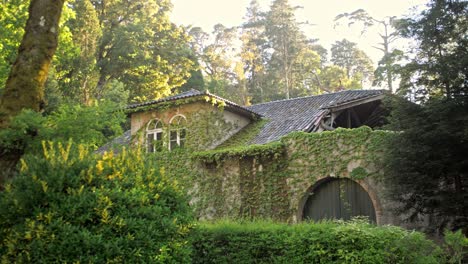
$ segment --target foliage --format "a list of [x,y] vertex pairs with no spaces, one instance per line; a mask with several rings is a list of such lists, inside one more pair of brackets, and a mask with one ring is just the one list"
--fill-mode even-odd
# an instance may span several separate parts
[[[232,219],[259,217],[293,222],[305,190],[320,178],[328,176],[337,177],[349,177],[359,180],[373,179],[381,180],[383,164],[381,162],[382,142],[395,134],[382,131],[372,131],[368,126],[356,129],[339,129],[330,132],[312,133],[296,132],[284,137],[279,141],[261,145],[243,145],[245,139],[249,137],[249,133],[234,135],[237,139],[215,149],[206,151],[181,150],[176,154],[169,152],[156,153],[156,157],[160,164],[176,179],[181,179],[191,197],[191,204],[199,218],[217,219],[221,217],[228,217]],[[254,126],[246,130],[254,130]]]
[[406,212],[413,220],[420,214],[426,214],[440,216],[441,220],[438,224],[439,232],[444,229],[448,223],[454,221],[455,227],[466,228],[468,221],[467,193],[468,183],[465,178],[467,166],[466,154],[468,150],[466,129],[468,125],[467,112],[465,107],[454,101],[440,100],[433,99],[427,104],[423,106],[402,102],[396,105],[392,113],[390,128],[402,131],[388,141],[385,148],[386,182],[389,187],[390,196],[401,203],[401,212]]
[[47,131],[42,135],[44,140],[54,140],[62,142],[67,142],[70,138],[80,144],[84,144],[95,148],[105,143],[114,137],[121,134],[122,130],[121,126],[125,119],[123,112],[117,109],[115,105],[104,101],[103,103],[88,107],[77,105],[63,105],[58,110],[47,117]]
[[106,84],[103,93],[103,98],[104,98],[109,101],[115,103],[119,108],[123,108],[127,106],[127,103],[129,99],[129,94],[130,94],[129,90],[126,89],[124,84],[123,83],[116,80],[112,80]]
[[250,156],[253,157],[260,157],[264,155],[277,154],[281,154],[283,150],[284,145],[280,142],[274,142],[269,144],[259,145],[252,145],[240,147],[226,148],[217,150],[203,151],[197,152],[193,154],[193,157],[199,160],[206,162],[211,162],[220,161],[226,158],[233,157],[239,158],[239,159]]
[[373,67],[372,62],[368,56],[361,50],[357,48],[357,44],[349,41],[345,39],[341,41],[337,41],[332,45],[331,50],[331,61],[336,65],[342,67],[346,70],[346,74],[348,79],[357,79],[358,82],[361,82],[361,87],[364,82],[372,82],[373,78]]
[[393,91],[393,82],[395,78],[396,71],[393,63],[396,58],[394,55],[396,50],[392,47],[392,43],[399,38],[399,33],[396,29],[396,24],[398,23],[398,19],[394,16],[389,16],[382,18],[376,18],[372,16],[366,11],[361,8],[350,13],[344,13],[340,14],[335,17],[335,25],[339,25],[342,20],[346,20],[349,27],[357,23],[361,24],[362,28],[361,35],[366,33],[369,27],[379,27],[379,36],[383,42],[373,47],[383,52],[383,56],[379,63],[379,66],[375,73],[376,81],[381,83],[384,79],[390,91]]
[[[66,98],[88,105],[97,99],[104,98],[108,83],[115,81],[121,82],[130,94],[130,99],[147,100],[171,94],[171,90],[179,87],[184,84],[191,74],[195,74],[195,59],[187,44],[188,40],[183,28],[178,27],[170,22],[168,14],[171,8],[170,2],[165,0],[151,1],[133,1],[129,3],[116,0],[108,1],[104,4],[99,1],[71,0],[64,7],[60,24],[59,47],[53,60],[54,76],[50,83],[56,82],[57,86]],[[5,36],[0,45],[0,57],[6,62],[0,66],[0,90],[15,58],[26,21],[29,0],[8,0],[0,9],[0,35]]]
[[[389,138],[393,138],[393,133],[389,133],[385,131],[374,131],[370,128],[365,126],[354,129],[347,129],[339,128],[333,131],[326,131],[319,133],[294,132],[284,137],[282,141],[289,145],[293,153],[290,157],[290,173],[323,176],[329,175],[336,176],[341,176],[348,175],[348,165],[354,161],[359,161],[361,165],[352,169],[349,173],[351,177],[363,178],[371,176],[379,179],[383,165],[380,160],[382,153],[381,144]],[[363,168],[368,168],[364,172]]]
[[0,92],[4,87],[12,64],[13,64],[16,57],[20,41],[24,33],[24,26],[26,22],[28,14],[27,10],[29,5],[29,0],[10,0],[8,1],[4,1],[0,7],[0,36],[2,36],[2,40],[0,43],[0,65]]
[[461,264],[464,258],[468,257],[468,237],[464,236],[461,230],[454,232],[448,231],[450,230],[445,230],[444,235],[444,241],[447,248],[449,260],[447,261],[450,263],[456,263]]
[[267,41],[265,34],[265,28],[264,17],[257,0],[252,0],[250,3],[245,16],[245,21],[241,28],[241,35],[242,47],[239,55],[242,62],[243,73],[246,80],[246,90],[248,99],[247,103],[250,103],[250,100],[261,103],[264,102],[264,90],[266,69],[264,64]]
[[37,137],[39,133],[41,133],[44,128],[45,124],[45,118],[41,114],[31,110],[28,109],[24,110],[11,121],[9,128],[0,130],[0,142],[1,150],[0,155],[4,155],[8,153],[15,152],[20,152],[21,155],[25,149],[30,148],[37,148],[38,144]]
[[431,216],[439,234],[446,228],[462,228],[464,233],[468,233],[468,205],[466,201],[468,197],[468,162],[466,158],[468,151],[468,102],[467,98],[468,41],[465,37],[468,33],[468,1],[431,1],[427,9],[422,11],[420,15],[400,21],[400,29],[403,35],[415,38],[418,42],[415,58],[401,69],[402,77],[401,94],[420,104],[414,104],[397,101],[392,104],[393,109],[389,129],[402,132],[388,142],[385,158],[387,182],[391,196],[401,204],[400,211],[414,219],[422,215]]
[[[327,62],[327,50],[317,43],[315,39],[308,38],[302,30],[303,23],[297,21],[295,14],[300,7],[292,6],[288,0],[281,0],[273,1],[269,9],[265,11],[261,10],[258,1],[252,0],[247,9],[244,22],[238,30],[218,24],[211,35],[203,31],[198,27],[190,28],[189,33],[192,38],[190,44],[200,62],[200,66],[206,76],[205,87],[211,91],[243,105],[287,98],[291,98],[334,91],[341,89],[355,89],[362,88],[364,84],[372,82],[373,72],[372,64],[366,54],[353,46],[351,50],[352,57],[350,62],[345,52],[339,52],[343,43],[337,43],[338,49],[333,51],[335,66]],[[235,41],[236,37],[242,42],[240,48],[236,48]],[[348,60],[346,65],[340,62],[344,60]]]
[[468,66],[468,22],[467,18],[468,10],[468,2],[459,0],[457,1],[447,1],[431,1],[426,10],[422,11],[420,15],[400,21],[399,25],[399,29],[402,35],[406,37],[415,39],[417,43],[416,47],[413,47],[416,56],[406,65],[401,69],[402,79],[402,83],[400,89],[400,94],[409,94],[411,99],[415,99],[423,102],[430,97],[445,97],[449,98],[458,97],[466,103],[466,97],[468,86],[467,78]]
[[195,230],[192,238],[194,247],[192,258],[195,263],[441,263],[441,250],[432,242],[425,238],[423,234],[409,231],[396,227],[386,226],[378,227],[358,220],[350,222],[334,222],[304,223],[292,225],[261,221],[253,222],[236,222],[224,221],[213,223],[203,223]]
[[44,116],[34,111],[26,109],[13,119],[9,128],[0,130],[0,145],[2,150],[0,155],[12,152],[29,153],[36,153],[41,152],[41,141],[46,140],[52,140],[64,143],[71,139],[81,144],[94,148],[103,144],[115,136],[121,134],[122,130],[121,125],[124,121],[125,117],[121,111],[117,111],[114,104],[104,102],[100,105],[96,105],[87,107],[78,105],[62,105],[58,110],[47,116]]
[[359,79],[361,78],[351,79],[347,77],[346,71],[341,67],[334,65],[330,65],[322,68],[317,76],[321,90],[332,92],[334,92],[344,88],[345,89],[358,89],[362,88],[362,84]]
[[278,94],[283,98],[288,99],[294,95],[293,89],[298,89],[300,83],[303,79],[293,77],[295,72],[301,69],[302,64],[297,62],[304,53],[304,49],[308,49],[307,45],[309,41],[300,29],[294,13],[296,8],[290,5],[289,0],[274,0],[269,11],[266,15],[265,28],[265,33],[269,41],[269,47],[271,50],[271,56],[268,62],[268,66],[269,76],[274,83],[271,85],[278,87],[274,93]]
[[24,28],[24,32],[19,49],[6,81],[4,90],[0,96],[0,128],[6,128],[13,117],[20,113],[22,109],[27,108],[37,111],[41,111],[45,108],[44,95],[44,90],[51,62],[58,45],[59,29],[60,19],[65,0],[47,1],[30,0],[28,19]]
[[350,176],[353,180],[354,179],[358,180],[366,178],[368,175],[368,174],[365,168],[361,167],[358,167],[354,169],[350,172]]
[[124,152],[118,156],[108,153],[103,156],[95,156],[81,145],[67,144],[43,143],[44,149],[43,155],[28,155],[22,162],[20,174],[7,184],[5,191],[0,193],[0,252],[2,263],[42,263],[65,262],[71,263],[106,262],[116,263],[126,261],[137,263],[157,262],[162,263],[176,263],[189,262],[190,246],[187,242],[187,235],[191,228],[192,219],[186,199],[177,183],[169,179],[156,165],[155,161],[147,158],[139,152]]
[[221,145],[217,147],[217,149],[221,149],[234,147],[239,146],[245,146],[249,145],[250,141],[255,137],[268,122],[268,120],[264,119],[260,119],[262,120],[257,120],[249,124],[240,131],[221,144]]

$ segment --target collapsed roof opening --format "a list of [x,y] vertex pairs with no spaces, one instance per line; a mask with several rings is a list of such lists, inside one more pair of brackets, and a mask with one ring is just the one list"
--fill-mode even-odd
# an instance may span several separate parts
[[372,128],[380,127],[385,124],[385,117],[388,112],[384,109],[380,100],[369,102],[362,104],[356,105],[348,108],[342,109],[332,109],[330,113],[324,118],[323,127],[327,130],[331,130],[337,128],[356,128],[362,126],[368,126]]

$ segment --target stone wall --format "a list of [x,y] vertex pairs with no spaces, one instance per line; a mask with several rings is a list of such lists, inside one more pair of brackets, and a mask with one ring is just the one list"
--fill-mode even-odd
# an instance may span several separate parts
[[294,223],[302,220],[303,207],[311,189],[324,179],[330,177],[344,177],[349,178],[358,183],[369,195],[375,208],[378,224],[392,224],[401,225],[401,220],[392,213],[392,204],[385,199],[382,180],[383,170],[378,158],[380,154],[378,144],[388,133],[380,131],[373,131],[368,127],[356,129],[341,129],[333,132],[313,133],[294,133],[282,139],[280,143],[275,143],[275,150],[268,150],[268,146],[263,146],[264,150],[255,150],[256,146],[252,146],[237,150],[238,153],[227,150],[225,155],[219,152],[210,156],[210,151],[198,156],[194,161],[197,166],[197,191],[192,193],[194,206],[198,209],[199,217],[208,219],[228,217],[233,218],[267,218]]

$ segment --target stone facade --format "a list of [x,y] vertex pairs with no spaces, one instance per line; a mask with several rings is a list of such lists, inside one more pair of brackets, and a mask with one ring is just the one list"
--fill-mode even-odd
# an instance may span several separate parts
[[[383,173],[379,165],[374,162],[377,158],[362,154],[368,152],[372,142],[385,135],[381,131],[374,132],[368,128],[354,130],[347,129],[345,133],[337,134],[330,132],[320,137],[287,137],[282,140],[283,148],[282,152],[254,155],[235,155],[211,162],[199,161],[198,193],[194,192],[195,202],[205,201],[196,205],[199,209],[199,218],[222,218],[255,217],[275,219],[295,223],[303,220],[302,214],[305,202],[311,191],[327,178],[349,178],[358,183],[369,195],[375,209],[377,224],[401,224],[400,218],[393,215],[391,202],[386,201],[381,177]],[[335,141],[340,150],[333,150],[328,153],[317,153],[313,146],[317,144],[329,144],[329,140]],[[343,143],[353,134],[357,134],[363,140],[360,145]],[[352,173],[356,168],[363,168],[368,174],[362,178],[353,178]],[[211,200],[205,197],[218,197]]]
[[[384,173],[381,158],[380,145],[385,137],[391,136],[391,132],[375,131],[368,127],[362,127],[351,129],[337,129],[333,131],[315,133],[293,132],[274,141],[261,145],[249,145],[249,141],[244,141],[241,145],[225,149],[216,148],[241,131],[247,131],[246,127],[255,122],[258,117],[251,117],[248,109],[236,112],[240,107],[228,102],[231,108],[224,109],[220,99],[208,94],[211,99],[215,98],[217,103],[190,95],[180,98],[192,100],[181,103],[174,103],[162,108],[155,104],[147,109],[135,111],[131,115],[131,133],[133,143],[144,144],[146,127],[151,120],[160,120],[164,127],[164,151],[152,154],[160,161],[162,170],[182,184],[186,189],[191,198],[191,203],[200,219],[234,218],[264,218],[296,223],[304,220],[304,205],[313,192],[329,179],[347,178],[358,184],[368,195],[375,211],[375,219],[378,224],[404,225],[400,217],[393,213],[394,204],[385,197]],[[184,151],[175,153],[167,151],[168,137],[172,118],[179,115],[186,118],[187,139]],[[273,127],[265,126],[262,131],[266,132]],[[324,119],[327,112],[322,112]]]

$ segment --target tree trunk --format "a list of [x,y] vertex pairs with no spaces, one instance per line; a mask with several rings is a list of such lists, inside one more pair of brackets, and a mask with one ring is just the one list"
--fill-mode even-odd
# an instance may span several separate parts
[[385,22],[383,23],[385,32],[383,33],[386,34],[382,37],[383,39],[384,53],[384,57],[386,57],[386,63],[387,83],[390,91],[391,93],[395,92],[393,90],[393,78],[392,74],[393,74],[392,66],[389,62],[389,58],[390,52],[389,43],[388,26]]
[[62,10],[65,0],[31,0],[29,8],[29,17],[25,29],[25,33],[21,42],[16,60],[12,67],[6,83],[4,92],[0,100],[0,128],[4,128],[8,126],[10,119],[16,115],[23,109],[28,108],[37,111],[41,111],[44,107],[44,88],[52,58],[58,45],[59,23]]

